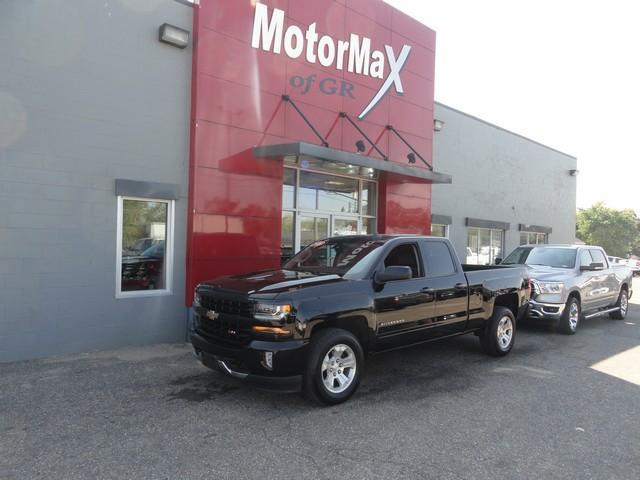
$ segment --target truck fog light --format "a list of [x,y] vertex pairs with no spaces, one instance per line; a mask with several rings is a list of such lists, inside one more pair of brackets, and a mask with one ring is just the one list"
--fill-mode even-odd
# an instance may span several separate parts
[[269,351],[265,351],[264,353],[263,351],[263,360],[262,362],[266,369],[273,370],[273,352]]

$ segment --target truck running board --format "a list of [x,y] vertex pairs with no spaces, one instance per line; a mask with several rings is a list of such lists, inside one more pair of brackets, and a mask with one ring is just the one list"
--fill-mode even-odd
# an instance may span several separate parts
[[584,316],[585,319],[589,319],[598,316],[617,311],[621,310],[620,309],[619,307],[616,307],[612,308],[600,311],[587,315]]

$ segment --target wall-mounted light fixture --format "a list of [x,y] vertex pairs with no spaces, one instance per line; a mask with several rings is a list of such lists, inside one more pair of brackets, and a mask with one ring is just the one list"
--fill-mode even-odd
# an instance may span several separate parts
[[188,46],[190,37],[190,32],[188,31],[167,23],[163,23],[159,28],[159,41],[163,42],[182,49],[186,48]]
[[414,153],[412,152],[410,152],[407,156],[407,157],[409,164],[415,164],[416,162],[416,157]]
[[437,119],[434,118],[433,123],[433,129],[435,132],[439,132],[443,129],[445,122],[441,120]]
[[579,170],[575,169],[571,169],[570,171],[569,169],[569,175],[574,177],[576,176],[580,173]]
[[362,140],[358,140],[355,144],[358,154],[364,152],[366,147],[364,142]]

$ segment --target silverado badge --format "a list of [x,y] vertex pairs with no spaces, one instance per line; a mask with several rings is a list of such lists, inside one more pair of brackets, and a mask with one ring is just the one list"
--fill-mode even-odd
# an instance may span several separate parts
[[207,318],[213,321],[214,321],[219,317],[219,313],[214,311],[215,310],[208,310],[206,314]]

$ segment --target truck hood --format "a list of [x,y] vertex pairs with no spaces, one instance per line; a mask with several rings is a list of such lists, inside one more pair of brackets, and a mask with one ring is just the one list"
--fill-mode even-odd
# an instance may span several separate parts
[[575,273],[573,269],[549,267],[550,266],[527,265],[529,274],[532,280],[555,282],[563,282],[575,276]]
[[221,277],[211,281],[203,282],[201,285],[205,287],[210,287],[232,291],[246,294],[259,293],[279,293],[287,291],[295,290],[309,286],[316,286],[321,283],[343,281],[341,276],[333,274],[316,274],[308,272],[301,272],[289,270],[271,270],[245,274]]

